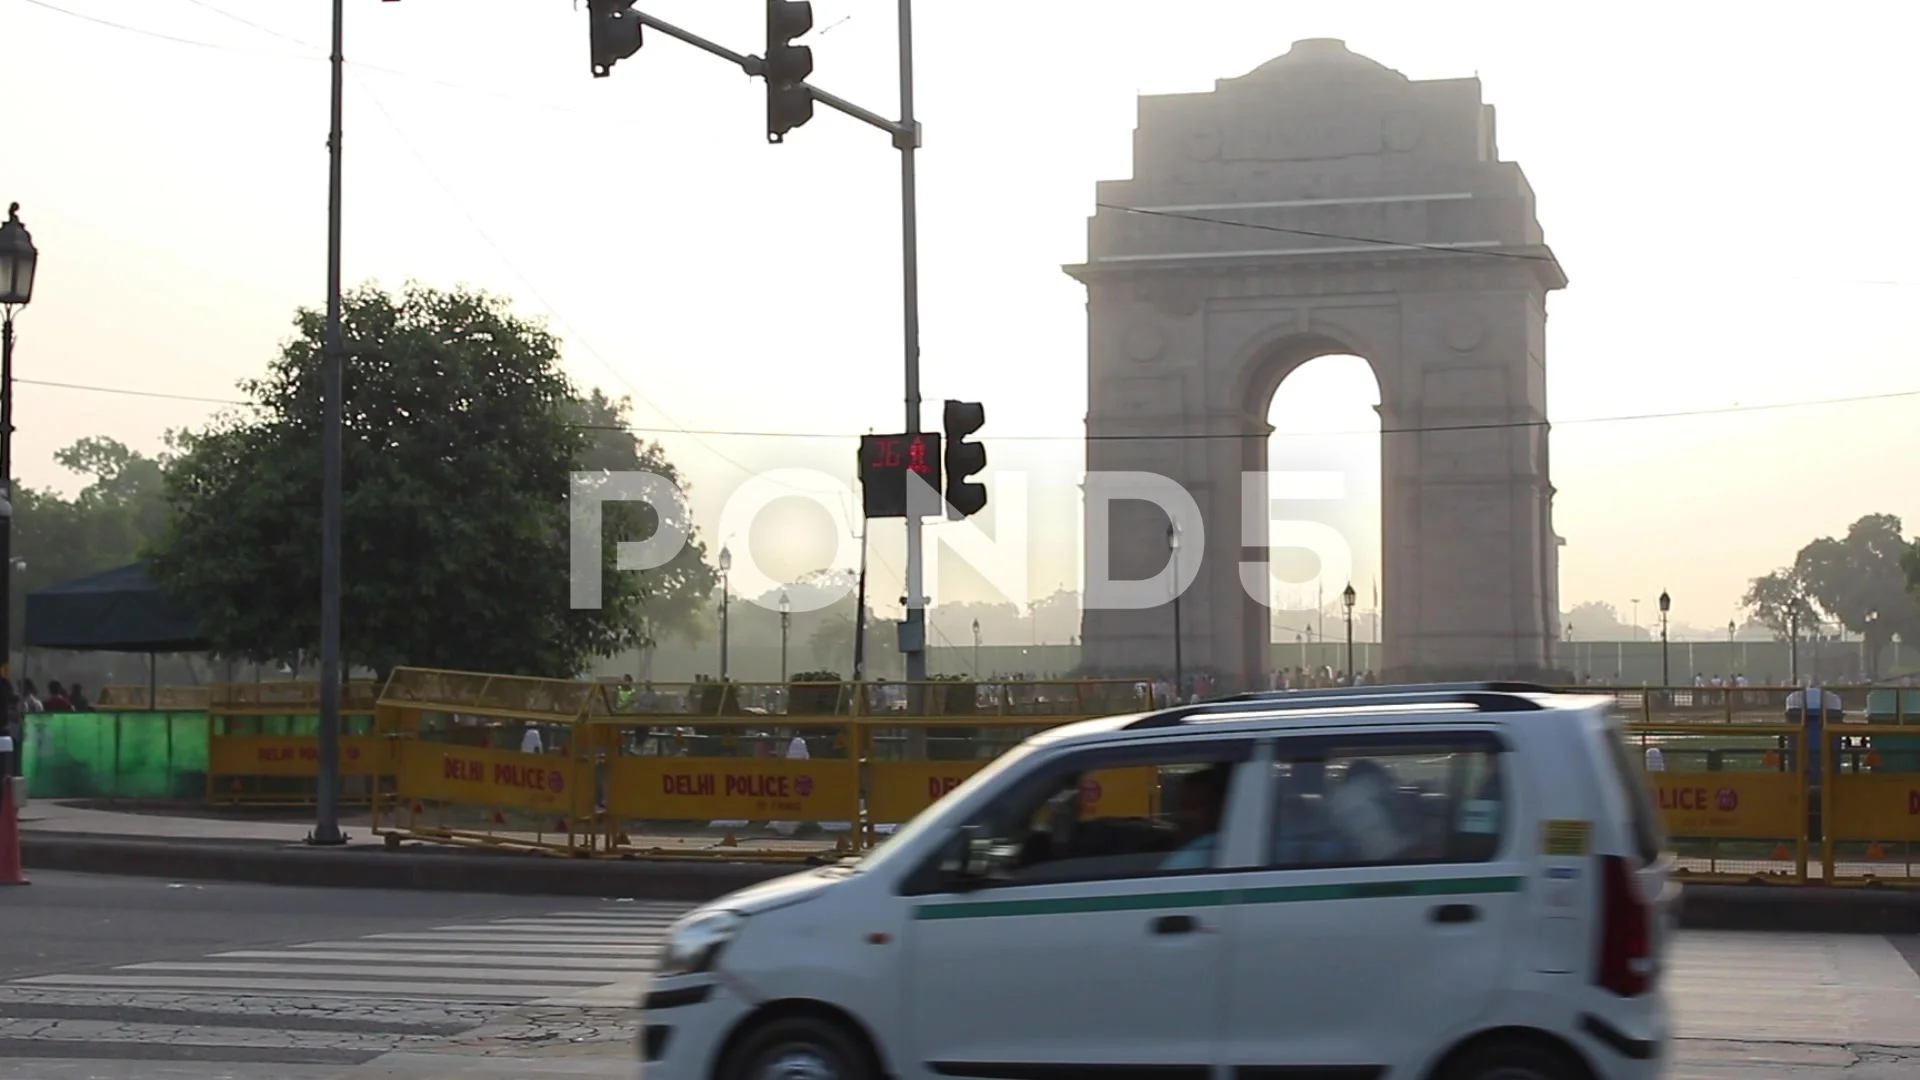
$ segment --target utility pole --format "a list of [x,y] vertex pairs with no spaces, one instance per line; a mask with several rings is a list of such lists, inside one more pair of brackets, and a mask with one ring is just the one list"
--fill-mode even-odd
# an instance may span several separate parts
[[[900,121],[893,138],[901,154],[903,334],[906,431],[911,435],[921,431],[920,361],[917,247],[917,190],[916,153],[920,140],[914,114],[911,0],[898,0]],[[923,521],[911,505],[906,520],[907,548],[907,602],[902,644],[906,659],[906,680],[910,683],[924,682],[927,678],[924,579]]]
[[[916,151],[922,143],[920,124],[914,119],[911,0],[898,0],[900,119],[891,120],[778,70],[797,63],[810,73],[812,59],[805,48],[786,44],[812,27],[811,4],[780,0],[768,0],[768,57],[741,54],[633,8],[631,0],[592,0],[590,6],[593,73],[606,76],[617,60],[633,56],[642,46],[639,28],[649,28],[729,62],[748,74],[769,79],[769,140],[776,142],[811,118],[811,100],[888,133],[901,158],[904,394],[906,433],[910,436],[921,433],[920,342],[918,295]],[[905,655],[907,682],[926,680],[926,614],[925,610],[923,522],[911,504],[907,516],[906,617],[899,629],[899,646]],[[797,104],[791,97],[802,90],[806,96]]]
[[327,291],[323,352],[324,386],[321,594],[320,720],[318,734],[318,774],[315,827],[307,842],[328,847],[346,843],[339,826],[341,646],[341,585],[344,346],[342,324],[342,160],[344,64],[344,0],[333,0],[332,8]]

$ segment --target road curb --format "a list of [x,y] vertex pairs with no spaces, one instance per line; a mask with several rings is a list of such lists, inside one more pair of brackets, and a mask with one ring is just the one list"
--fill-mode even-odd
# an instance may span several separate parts
[[22,835],[22,854],[26,869],[281,885],[638,899],[698,903],[795,871],[795,865],[578,859],[462,849],[407,847],[395,851],[372,845],[323,848],[273,842],[242,844],[27,833]]
[[[23,859],[27,869],[285,885],[633,899],[699,903],[797,870],[794,864],[644,860],[593,860],[426,846],[389,850],[377,845],[319,848],[269,841],[213,842],[28,832],[22,835]],[[1920,934],[1920,892],[1882,888],[1685,883],[1679,916],[1682,928],[1815,933]]]
[[1732,930],[1840,934],[1920,934],[1920,892],[1880,886],[1839,887],[1686,883],[1683,888],[1680,925],[1688,929]]

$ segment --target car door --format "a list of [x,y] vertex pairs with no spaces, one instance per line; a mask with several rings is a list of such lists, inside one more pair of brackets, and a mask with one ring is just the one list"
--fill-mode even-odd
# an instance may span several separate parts
[[1491,731],[1413,731],[1277,739],[1271,753],[1266,869],[1244,875],[1244,888],[1230,914],[1224,1055],[1247,1076],[1271,1069],[1347,1068],[1356,1075],[1389,1075],[1466,1029],[1489,1010],[1502,977],[1507,930],[1522,879],[1503,745]]
[[[963,827],[952,843],[965,843],[972,829],[1022,850],[1022,861],[994,880],[960,879],[935,864],[908,879],[906,999],[912,1060],[921,1076],[1000,1077],[1086,1075],[1125,1065],[1129,1075],[1194,1080],[1210,1077],[1216,1062],[1225,989],[1221,979],[1227,895],[1235,874],[1227,868],[1236,832],[1258,824],[1259,774],[1249,772],[1253,740],[1185,737],[1147,745],[1068,752],[1037,763]],[[1203,771],[1227,778],[1212,843],[1174,832],[1182,809],[1173,785],[1182,774],[1190,786]],[[1113,791],[1138,770],[1149,770],[1162,788],[1158,809],[1145,818],[1099,816],[1076,804],[1102,781]],[[1047,810],[1064,793],[1074,825],[1070,835],[1056,836]],[[1046,821],[1045,836],[1017,834],[1035,820]]]

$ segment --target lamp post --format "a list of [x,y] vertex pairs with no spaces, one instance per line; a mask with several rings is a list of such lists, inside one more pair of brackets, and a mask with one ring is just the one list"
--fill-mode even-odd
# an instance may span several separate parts
[[1167,531],[1167,541],[1170,554],[1173,578],[1170,586],[1172,590],[1173,640],[1174,648],[1174,695],[1176,702],[1184,700],[1184,671],[1180,591],[1178,582],[1181,535],[1177,522],[1170,522]]
[[1346,672],[1348,679],[1348,685],[1357,685],[1357,673],[1355,667],[1353,624],[1354,611],[1357,599],[1355,588],[1349,583],[1344,589],[1341,595],[1346,634]]
[[729,678],[729,625],[730,573],[732,558],[729,547],[723,546],[718,555],[718,566],[722,579],[722,595],[720,609],[720,645],[719,678],[724,684]]
[[[19,203],[9,204],[6,222],[0,225],[0,566],[11,566],[12,490],[11,435],[12,431],[14,312],[31,301],[38,253],[18,215]],[[11,644],[11,573],[0,574],[0,676],[10,676]],[[20,755],[14,755],[16,774]]]
[[1664,588],[1657,601],[1660,624],[1662,651],[1662,688],[1671,688],[1669,658],[1669,616],[1671,605],[1670,596]]
[[779,608],[781,640],[780,651],[780,681],[785,685],[789,675],[788,651],[791,615],[791,601],[787,592],[784,588],[779,595],[778,604]]
[[1577,652],[1577,647],[1574,643],[1574,625],[1569,621],[1564,628],[1564,640],[1568,646],[1568,652],[1567,661],[1570,665],[1569,670],[1577,683],[1580,676]]
[[1735,620],[1730,619],[1727,625],[1729,648],[1726,677],[1728,686],[1732,687],[1734,678],[1737,673],[1736,641],[1737,625]]
[[973,646],[973,674],[976,679],[980,678],[982,674],[980,666],[980,650],[982,642],[982,634],[980,622],[977,618],[972,621],[971,627]]

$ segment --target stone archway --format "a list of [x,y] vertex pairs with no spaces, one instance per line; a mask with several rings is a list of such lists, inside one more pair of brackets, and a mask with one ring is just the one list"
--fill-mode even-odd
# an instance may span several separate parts
[[[1288,373],[1316,357],[1350,352],[1368,359],[1380,384],[1382,437],[1382,632],[1389,674],[1401,678],[1517,676],[1551,669],[1558,635],[1557,540],[1552,524],[1545,403],[1545,295],[1567,284],[1535,218],[1533,193],[1518,165],[1498,159],[1493,114],[1476,79],[1413,81],[1332,41],[1314,38],[1242,78],[1220,80],[1212,93],[1142,97],[1132,179],[1100,184],[1085,264],[1065,268],[1088,288],[1089,333],[1088,472],[1152,471],[1181,483],[1196,499],[1207,528],[1198,578],[1183,598],[1181,638],[1187,665],[1251,684],[1269,665],[1269,613],[1242,583],[1242,562],[1265,565],[1268,536],[1264,477],[1243,491],[1243,473],[1265,473],[1271,396]],[[1090,669],[1112,672],[1168,669],[1174,646],[1170,611],[1088,609],[1083,618],[1083,656]],[[1147,579],[1167,569],[1166,517],[1149,503],[1115,503],[1106,550],[1113,579]]]

